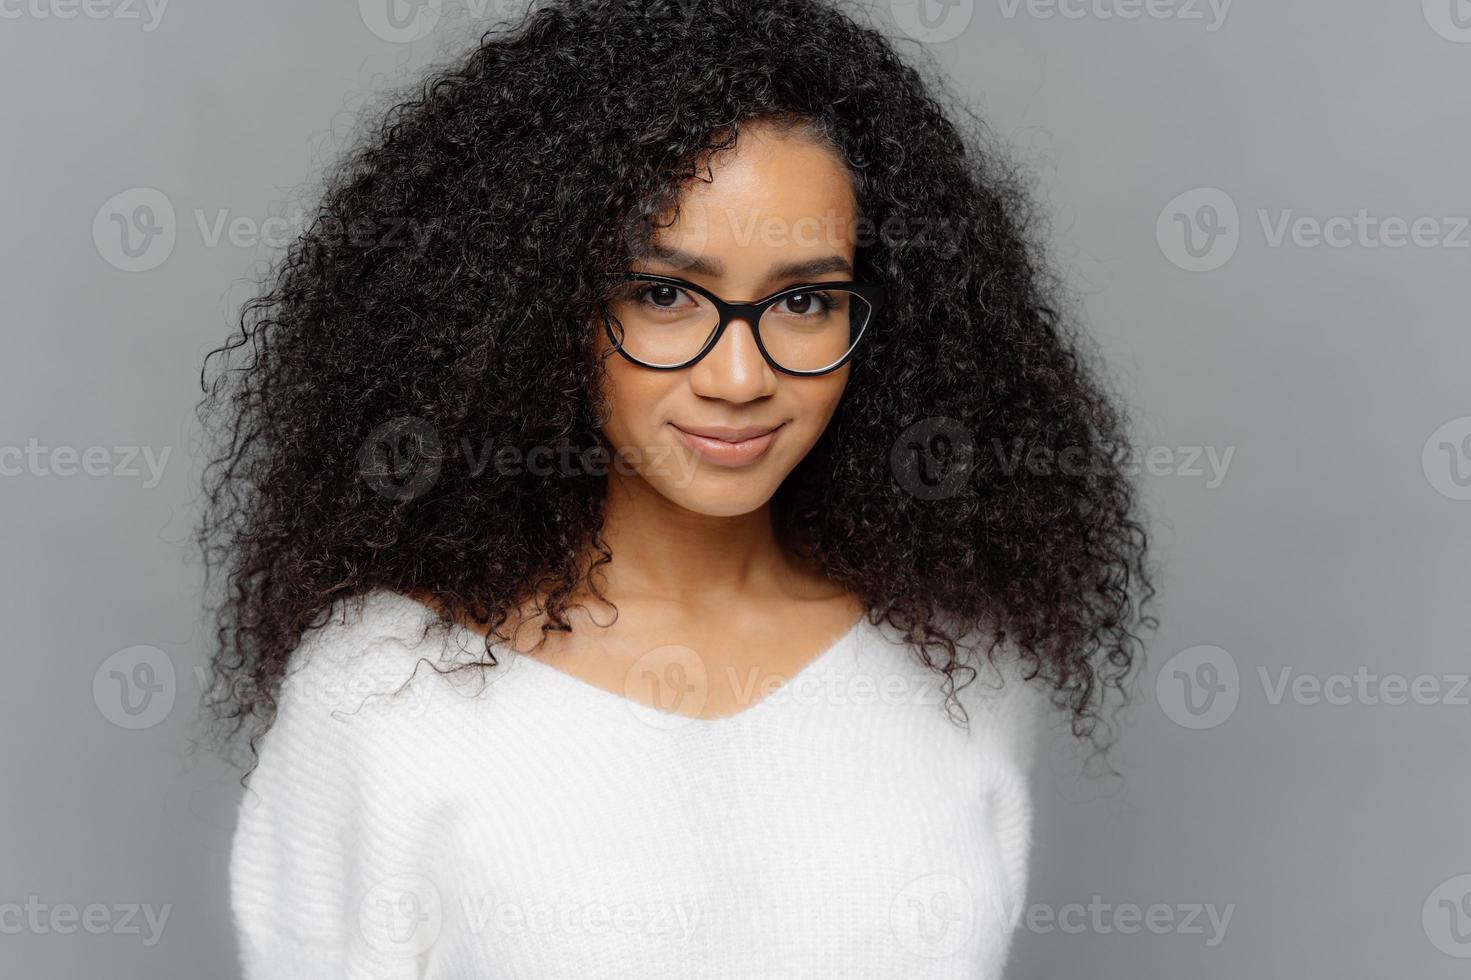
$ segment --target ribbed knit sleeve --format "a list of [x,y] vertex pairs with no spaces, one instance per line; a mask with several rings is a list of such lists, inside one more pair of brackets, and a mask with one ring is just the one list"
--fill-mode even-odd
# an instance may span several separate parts
[[310,634],[293,656],[279,696],[275,723],[259,743],[258,764],[248,779],[231,853],[231,901],[245,980],[336,980],[398,980],[421,976],[423,953],[431,945],[438,912],[432,886],[419,876],[427,859],[426,820],[416,811],[411,742],[395,744],[394,731],[422,705],[413,694],[391,695],[412,672],[413,660],[401,642],[331,625]]
[[982,739],[993,830],[1000,849],[1001,862],[1005,875],[1005,900],[997,911],[1008,926],[1014,926],[1024,911],[1032,840],[1032,797],[1029,785],[1048,710],[1047,687],[1024,678],[1027,670],[1012,647],[998,649],[995,664],[981,663],[968,700],[963,691],[962,700],[975,709],[970,715]]

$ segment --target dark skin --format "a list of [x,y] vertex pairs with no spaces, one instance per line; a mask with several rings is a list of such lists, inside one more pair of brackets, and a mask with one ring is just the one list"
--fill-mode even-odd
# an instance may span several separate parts
[[[702,361],[678,371],[651,371],[613,355],[607,363],[611,415],[602,432],[615,450],[628,450],[634,473],[614,467],[609,477],[603,536],[614,557],[597,571],[601,592],[618,607],[587,594],[567,613],[573,631],[542,634],[538,603],[527,600],[503,630],[511,647],[591,685],[642,704],[704,720],[738,715],[802,670],[857,622],[865,604],[778,542],[771,520],[770,498],[827,427],[848,380],[849,366],[819,377],[795,377],[775,371],[762,358],[748,325],[737,320]],[[797,133],[762,126],[743,131],[737,146],[711,161],[712,182],[694,182],[682,198],[678,221],[659,232],[658,246],[685,256],[679,262],[649,257],[631,270],[680,276],[733,300],[751,300],[803,282],[851,278],[857,205],[845,167],[831,150]],[[781,426],[766,453],[751,463],[721,466],[690,450],[670,425]],[[783,275],[779,267],[800,262],[829,264],[835,271],[814,277]]]

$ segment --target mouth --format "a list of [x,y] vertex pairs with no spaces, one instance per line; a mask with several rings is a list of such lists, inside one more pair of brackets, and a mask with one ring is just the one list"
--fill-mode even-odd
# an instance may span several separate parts
[[696,455],[718,465],[729,466],[742,466],[751,464],[766,454],[784,423],[774,426],[752,426],[740,428],[712,427],[685,428],[670,422],[670,426],[681,441]]

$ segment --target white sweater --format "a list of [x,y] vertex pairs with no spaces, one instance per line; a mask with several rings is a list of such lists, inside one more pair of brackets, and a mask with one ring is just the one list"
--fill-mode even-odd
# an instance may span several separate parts
[[969,733],[946,715],[939,675],[919,663],[890,627],[862,621],[790,680],[738,714],[708,721],[654,710],[498,645],[499,667],[441,675],[432,665],[473,658],[481,640],[465,629],[422,635],[431,611],[406,595],[381,589],[339,608],[297,648],[241,808],[231,856],[231,900],[247,980],[573,978],[1000,978],[1024,897],[1031,825],[1026,775],[1046,700],[1038,685],[987,667],[959,695],[970,717]]

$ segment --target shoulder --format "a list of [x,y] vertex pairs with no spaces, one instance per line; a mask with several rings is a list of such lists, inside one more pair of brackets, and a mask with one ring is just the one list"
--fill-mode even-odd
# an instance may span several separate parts
[[971,728],[979,731],[987,741],[998,746],[1023,769],[1030,768],[1052,709],[1052,686],[1036,672],[1036,662],[1025,656],[1012,640],[988,628],[977,627],[958,633],[957,652],[962,663],[971,669],[957,672],[957,697],[966,710]]
[[431,665],[449,661],[451,649],[463,654],[467,650],[450,645],[450,631],[444,630],[427,606],[391,589],[378,589],[337,600],[325,614],[325,621],[308,628],[291,654],[282,682],[297,689],[311,683],[351,683],[358,689],[380,689],[380,684],[405,681],[427,663]]
[[884,619],[869,632],[883,639],[874,642],[868,668],[887,677],[892,670],[918,693],[914,702],[947,716],[963,734],[968,759],[980,752],[984,758],[1007,764],[1000,768],[1025,770],[1031,763],[1039,740],[1052,712],[1052,688],[1043,677],[1034,675],[1034,665],[1008,637],[984,625],[969,624],[949,611],[939,610],[930,625],[953,640],[957,667],[946,682],[937,667],[946,660],[945,653],[933,639],[924,652],[902,629]]
[[368,593],[338,600],[326,613],[325,620],[307,629],[290,655],[281,681],[273,727],[341,738],[349,731],[370,733],[390,724],[423,717],[434,688],[433,680],[455,646],[430,609],[403,594],[379,588]]

